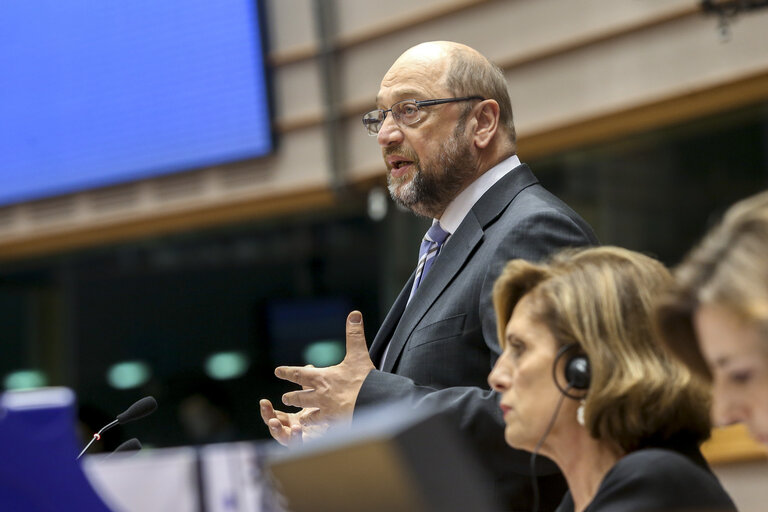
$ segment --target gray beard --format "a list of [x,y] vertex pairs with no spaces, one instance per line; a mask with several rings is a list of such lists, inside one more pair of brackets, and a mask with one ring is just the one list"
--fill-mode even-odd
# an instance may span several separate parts
[[[461,137],[464,127],[462,122],[456,128],[452,136],[441,144],[439,154],[435,161],[414,162],[415,171],[410,183],[403,185],[395,180],[388,173],[388,190],[395,203],[412,211],[418,215],[434,218],[438,217],[467,184],[476,175],[476,162],[472,154],[469,141]],[[392,152],[398,152],[398,148],[392,148]]]

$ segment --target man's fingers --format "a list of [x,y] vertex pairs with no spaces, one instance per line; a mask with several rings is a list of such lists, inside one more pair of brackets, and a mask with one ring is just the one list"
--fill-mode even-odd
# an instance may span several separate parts
[[284,425],[274,418],[267,421],[267,425],[272,433],[274,438],[277,434],[279,436],[284,429]]
[[282,397],[283,404],[302,408],[309,408],[318,407],[319,404],[316,403],[318,397],[314,389],[304,389],[302,390],[289,392],[284,394]]
[[311,366],[304,367],[286,366],[280,366],[275,369],[275,374],[278,378],[292,382],[307,387],[314,387],[314,379],[318,370]]
[[[302,385],[302,389],[312,389],[312,387],[307,385]],[[307,364],[309,365],[305,365],[304,368],[315,368],[315,366],[311,364]]]
[[263,399],[259,401],[261,415],[265,425],[270,419],[275,418],[284,425],[290,425],[291,421],[290,413],[288,413],[278,410],[276,410],[268,399]]
[[302,428],[299,426],[294,426],[290,429],[290,433],[289,446],[297,446],[302,444]]
[[276,441],[285,446],[289,445],[291,438],[291,428],[282,425],[282,423],[278,420],[273,418],[266,423],[268,427],[271,435]]
[[368,353],[368,348],[366,343],[362,315],[359,311],[353,311],[347,316],[346,331],[346,351],[348,356],[351,354],[362,351]]
[[303,427],[312,426],[319,424],[322,420],[321,415],[318,408],[305,408],[302,412],[300,422]]
[[263,399],[259,401],[261,416],[265,424],[267,424],[269,420],[276,417],[274,409],[270,401],[266,399]]

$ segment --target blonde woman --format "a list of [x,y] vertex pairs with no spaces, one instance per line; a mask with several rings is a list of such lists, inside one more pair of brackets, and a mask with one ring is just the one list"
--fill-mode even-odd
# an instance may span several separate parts
[[718,424],[745,422],[755,438],[768,445],[768,191],[732,205],[722,220],[685,259],[675,272],[675,284],[660,302],[657,312],[657,320],[664,342],[694,371],[713,383],[713,417]]
[[651,318],[656,294],[671,283],[671,276],[659,261],[621,248],[603,247],[559,254],[549,264],[534,264],[517,259],[508,264],[494,286],[494,301],[503,353],[489,376],[489,384],[501,394],[500,403],[506,425],[505,439],[512,447],[539,452],[557,462],[570,487],[557,512],[585,511],[594,512],[708,510],[733,511],[734,505],[704,461],[697,446],[709,435],[708,392],[702,384],[692,378],[686,368],[663,350],[655,338]]

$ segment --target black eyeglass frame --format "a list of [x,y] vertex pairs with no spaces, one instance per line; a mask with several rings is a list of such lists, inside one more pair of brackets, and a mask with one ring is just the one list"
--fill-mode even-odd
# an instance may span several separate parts
[[[413,103],[419,111],[424,107],[461,101],[480,100],[484,102],[485,98],[481,96],[467,96],[465,97],[446,98],[423,100],[407,99],[399,101],[394,104],[388,109],[375,109],[364,114],[362,118],[362,122],[367,132],[371,136],[376,136],[380,130],[381,126],[385,120],[388,112],[393,112],[394,120],[399,121],[400,117],[394,114],[393,109],[398,104],[409,102]],[[368,117],[375,112],[380,112],[381,119]],[[371,125],[379,125],[375,132],[371,130]],[[414,124],[420,120],[420,116],[410,124]]]

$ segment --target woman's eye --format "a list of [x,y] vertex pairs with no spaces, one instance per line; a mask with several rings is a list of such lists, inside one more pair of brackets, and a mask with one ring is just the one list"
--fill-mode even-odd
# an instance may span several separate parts
[[749,370],[743,370],[741,371],[735,371],[730,374],[729,379],[733,382],[737,384],[746,384],[751,380],[752,376],[752,372]]

